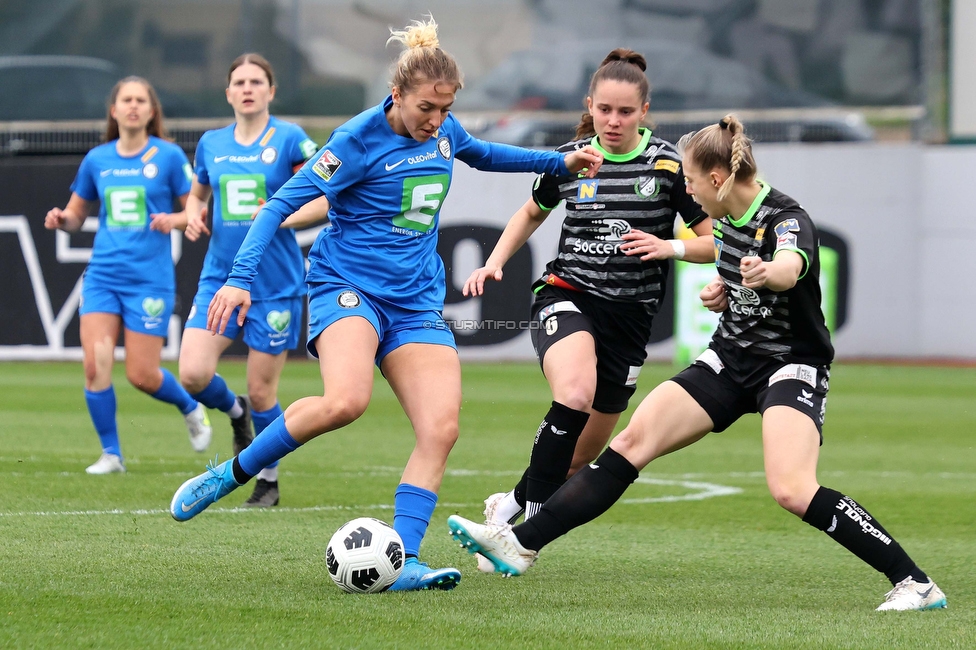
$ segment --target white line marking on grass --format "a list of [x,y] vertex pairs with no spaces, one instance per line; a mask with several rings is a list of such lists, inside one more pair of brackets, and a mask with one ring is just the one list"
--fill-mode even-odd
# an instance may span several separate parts
[[[299,507],[249,508],[242,507],[228,508],[211,508],[206,511],[211,514],[269,513],[296,513],[342,511],[383,510],[394,510],[394,504],[372,504],[354,506],[342,505]],[[0,512],[0,517],[55,517],[120,515],[137,516],[170,514],[169,509],[136,509],[130,510],[113,509],[109,510],[49,511],[21,512]],[[437,506],[455,509],[479,507],[484,504],[441,503]]]
[[732,495],[741,493],[743,489],[736,487],[719,485],[710,483],[681,480],[671,480],[646,477],[638,477],[635,482],[642,484],[670,486],[677,486],[697,491],[689,494],[679,495],[670,495],[655,497],[621,499],[619,503],[632,504],[665,503],[683,501],[696,501],[715,497]]

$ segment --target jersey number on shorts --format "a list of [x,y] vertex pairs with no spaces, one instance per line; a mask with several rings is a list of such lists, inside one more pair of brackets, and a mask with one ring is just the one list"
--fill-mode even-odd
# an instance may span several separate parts
[[424,233],[434,228],[434,221],[448,190],[450,177],[447,173],[429,176],[404,178],[403,183],[401,213],[393,218],[393,224],[398,227]]

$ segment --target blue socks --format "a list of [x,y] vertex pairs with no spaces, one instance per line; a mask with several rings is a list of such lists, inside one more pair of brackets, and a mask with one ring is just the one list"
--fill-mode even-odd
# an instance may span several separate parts
[[85,390],[85,397],[89,412],[96,431],[99,437],[104,453],[117,455],[121,457],[120,445],[116,420],[116,410],[117,406],[114,386],[110,385],[107,389],[96,392]]
[[226,383],[220,375],[215,374],[207,386],[201,391],[191,396],[208,408],[228,412],[234,405],[236,400],[236,396],[228,387]]
[[397,488],[395,494],[395,510],[393,526],[403,541],[405,556],[419,556],[419,550],[421,542],[426,532],[438,498],[436,493],[410,484],[402,483]]
[[294,440],[287,430],[285,424],[285,419],[282,414],[270,423],[235,460],[235,470],[239,467],[248,478],[244,481],[240,481],[241,476],[235,471],[235,477],[242,484],[257,474],[263,469],[279,460],[299,447],[300,443]]
[[[252,411],[251,414],[255,435],[256,437],[262,433],[271,423],[283,414],[280,403],[276,402],[273,407],[265,411]],[[277,460],[266,466],[266,470],[278,466],[278,461]]]
[[184,416],[196,408],[197,402],[180,384],[174,376],[166,368],[161,368],[163,379],[161,386],[156,392],[151,394],[152,397],[161,401],[176,405]]

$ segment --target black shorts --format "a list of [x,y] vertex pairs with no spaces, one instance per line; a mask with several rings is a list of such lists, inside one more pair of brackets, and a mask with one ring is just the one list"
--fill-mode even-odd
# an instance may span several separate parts
[[771,406],[789,406],[809,416],[814,422],[822,438],[827,393],[829,388],[829,366],[823,365],[790,364],[744,352],[718,352],[710,347],[695,362],[672,379],[688,392],[706,412],[714,423],[713,432],[722,432],[743,415],[749,413],[762,413]]
[[610,414],[623,412],[636,389],[637,379],[646,357],[646,346],[650,336],[652,316],[643,304],[614,302],[582,292],[545,286],[538,292],[532,307],[532,319],[539,325],[531,329],[532,342],[541,365],[548,350],[553,344],[571,334],[581,331],[589,332],[595,341],[597,362],[597,384],[592,408],[596,411]]

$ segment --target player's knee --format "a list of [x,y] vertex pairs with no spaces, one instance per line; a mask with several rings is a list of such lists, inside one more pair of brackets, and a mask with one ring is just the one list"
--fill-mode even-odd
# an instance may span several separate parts
[[786,510],[798,516],[802,517],[809,505],[810,499],[807,495],[808,490],[803,489],[802,485],[786,480],[769,479],[768,486],[771,494],[777,504]]
[[248,380],[248,396],[255,411],[264,411],[269,409],[274,405],[277,400],[276,386],[263,382],[252,381]]
[[156,392],[159,388],[160,380],[159,369],[151,366],[137,365],[126,365],[126,376],[131,385],[143,392],[151,394]]
[[201,368],[185,368],[181,366],[179,370],[179,380],[183,388],[191,394],[195,394],[204,390],[212,379],[212,375],[208,376]]
[[327,419],[332,421],[327,426],[344,426],[358,419],[365,411],[369,402],[369,396],[363,396],[351,394],[346,395],[328,396],[322,398],[326,403],[326,407],[323,412],[327,414]]

